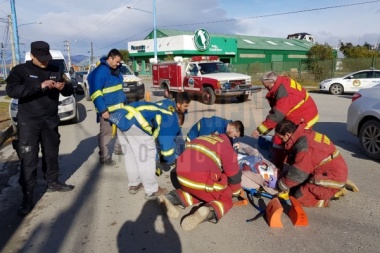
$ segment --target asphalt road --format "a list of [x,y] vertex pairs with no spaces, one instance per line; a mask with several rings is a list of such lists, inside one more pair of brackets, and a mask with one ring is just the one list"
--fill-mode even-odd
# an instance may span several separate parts
[[[59,161],[61,170],[60,179],[76,186],[73,191],[66,193],[45,193],[46,182],[39,176],[36,198],[38,201],[33,211],[24,218],[17,217],[16,212],[22,197],[17,181],[19,169],[15,153],[10,146],[4,146],[0,152],[0,177],[4,171],[11,171],[7,180],[7,187],[0,193],[0,252],[201,252],[324,252],[379,252],[380,244],[380,195],[379,191],[380,167],[379,163],[366,158],[360,150],[358,140],[346,131],[346,112],[351,101],[349,96],[334,96],[326,94],[311,93],[317,104],[320,111],[320,121],[314,129],[327,134],[343,154],[349,167],[349,177],[358,185],[360,192],[356,193],[350,192],[341,200],[332,202],[330,208],[305,208],[310,224],[306,227],[294,227],[286,213],[282,214],[283,229],[270,229],[263,217],[251,222],[245,222],[259,212],[251,205],[233,208],[218,224],[203,223],[193,231],[187,233],[181,229],[179,220],[168,219],[164,214],[155,201],[145,201],[143,191],[133,196],[127,193],[127,180],[124,161],[119,157],[114,157],[118,163],[113,167],[102,167],[98,165],[97,140],[98,126],[95,122],[95,112],[92,103],[79,98],[80,123],[73,125],[64,124],[60,127],[61,145]],[[218,102],[211,107],[192,100],[183,130],[186,134],[190,126],[203,116],[219,115],[226,118],[239,119],[245,123],[247,136],[258,125],[269,110],[263,91],[252,95],[244,104],[234,101]],[[173,188],[168,174],[159,177],[159,183],[169,189]],[[153,102],[163,97],[152,96]],[[183,216],[191,209],[181,210]]]

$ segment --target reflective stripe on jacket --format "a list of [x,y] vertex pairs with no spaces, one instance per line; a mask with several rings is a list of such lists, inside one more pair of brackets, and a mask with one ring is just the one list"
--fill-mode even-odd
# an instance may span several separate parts
[[278,181],[278,185],[281,190],[287,190],[294,186],[303,184],[304,183],[311,183],[322,186],[332,188],[339,188],[343,186],[348,177],[348,170],[347,165],[335,146],[326,135],[310,130],[304,130],[306,123],[300,125],[290,138],[285,145],[285,150],[288,154],[288,158],[287,160],[289,167],[287,174]]
[[180,129],[178,121],[178,117],[175,117],[172,112],[169,111],[162,108],[155,103],[142,101],[137,101],[124,106],[110,113],[110,117],[109,121],[115,124],[122,131],[128,131],[132,125],[134,125],[155,138],[159,147],[164,162],[169,163],[173,163],[175,160],[175,150],[176,144],[175,139]]
[[94,103],[97,113],[101,114],[108,110],[108,112],[110,107],[120,104],[126,104],[127,100],[126,96],[123,91],[123,77],[119,70],[120,69],[112,69],[108,64],[105,57],[103,57],[100,64],[88,75],[89,90],[91,98]]
[[307,123],[306,127],[309,128],[317,122],[319,118],[317,106],[306,90],[297,82],[285,76],[279,76],[271,90],[265,95],[268,101],[271,109],[265,120],[256,129],[262,134],[266,134],[275,128],[276,124],[286,118],[292,121],[297,125],[303,122]]

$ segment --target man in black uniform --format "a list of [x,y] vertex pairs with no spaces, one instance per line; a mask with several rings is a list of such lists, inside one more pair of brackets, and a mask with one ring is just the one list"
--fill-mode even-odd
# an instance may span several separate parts
[[60,139],[60,135],[58,131],[58,127],[60,120],[58,114],[58,102],[60,93],[65,96],[69,96],[73,94],[73,88],[71,83],[65,83],[63,80],[64,73],[57,67],[47,64],[52,57],[49,51],[49,44],[43,41],[36,41],[31,43],[31,56],[32,60],[14,67],[6,80],[7,84],[6,89],[8,96],[19,99],[18,104],[17,124],[18,130],[19,149],[21,164],[21,171],[19,181],[23,194],[23,201],[19,211],[20,214],[25,215],[29,213],[33,207],[33,191],[36,180],[38,163],[39,145],[40,143],[43,157],[43,164],[42,169],[48,186],[46,191],[58,191],[63,192],[72,190],[74,186],[67,185],[58,181],[59,170],[58,165],[58,158]]

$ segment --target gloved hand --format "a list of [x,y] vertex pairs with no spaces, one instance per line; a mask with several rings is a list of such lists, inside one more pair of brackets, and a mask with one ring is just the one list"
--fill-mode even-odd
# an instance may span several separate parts
[[155,173],[157,177],[161,176],[163,173],[162,169],[161,168],[156,166],[156,172]]
[[161,162],[158,162],[157,160],[156,165],[156,175],[158,176],[162,175],[164,171],[167,172],[175,168],[176,168],[176,164],[175,162],[170,164]]

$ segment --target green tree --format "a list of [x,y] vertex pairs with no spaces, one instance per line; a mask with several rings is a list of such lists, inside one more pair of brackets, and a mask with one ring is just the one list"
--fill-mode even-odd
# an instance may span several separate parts
[[164,61],[170,61],[174,60],[174,55],[170,54],[171,55],[166,55],[166,58],[165,56]]
[[324,45],[316,43],[313,47],[311,47],[307,54],[308,59],[307,59],[306,63],[307,68],[314,77],[315,80],[318,81],[330,77],[331,75],[330,73],[333,61],[334,55],[333,49],[328,44],[324,44]]
[[351,43],[341,43],[340,50],[346,58],[342,60],[342,65],[345,70],[350,72],[369,68],[370,66],[375,67],[375,62],[379,60],[380,56],[380,52],[378,50],[374,50],[374,46],[366,42],[365,42],[363,46],[357,45],[355,46]]
[[129,51],[127,50],[119,49],[119,51],[122,55],[123,56],[123,60],[126,64],[128,62],[130,57],[129,56]]
[[347,43],[345,44],[341,43],[340,50],[344,55],[347,58],[367,58],[380,57],[380,52],[375,50],[372,50],[373,47],[374,46],[368,43],[366,41],[363,46],[358,45],[354,47],[352,43]]

